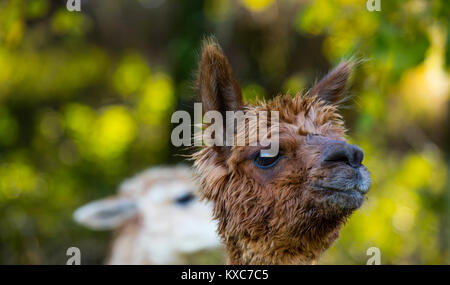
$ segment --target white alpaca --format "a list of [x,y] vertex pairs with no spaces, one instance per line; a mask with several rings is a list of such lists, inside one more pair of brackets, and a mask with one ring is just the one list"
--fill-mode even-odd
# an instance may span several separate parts
[[101,230],[116,229],[116,236],[113,242],[110,254],[106,261],[107,264],[180,264],[179,255],[207,249],[212,249],[220,247],[220,241],[216,232],[216,226],[211,217],[212,208],[210,204],[199,201],[197,187],[192,177],[192,170],[188,167],[179,165],[174,167],[159,167],[148,169],[125,181],[119,186],[119,194],[108,198],[91,202],[77,209],[74,214],[74,219],[79,223],[95,230]]

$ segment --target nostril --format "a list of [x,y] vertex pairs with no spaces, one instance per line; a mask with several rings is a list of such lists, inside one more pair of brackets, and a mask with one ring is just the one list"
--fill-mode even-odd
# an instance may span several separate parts
[[364,154],[362,150],[358,146],[350,145],[346,143],[339,143],[337,144],[329,145],[324,151],[322,162],[338,162],[345,163],[353,167],[357,168],[361,166],[363,160]]
[[326,156],[324,157],[324,161],[333,162],[343,162],[347,163],[348,161],[347,153],[346,152],[344,148],[334,148],[333,150],[329,151],[328,152]]
[[354,145],[350,145],[351,151],[350,149],[351,155],[351,159],[349,159],[349,162],[351,166],[355,167],[359,167],[363,164],[362,163],[364,157],[364,153],[360,147]]

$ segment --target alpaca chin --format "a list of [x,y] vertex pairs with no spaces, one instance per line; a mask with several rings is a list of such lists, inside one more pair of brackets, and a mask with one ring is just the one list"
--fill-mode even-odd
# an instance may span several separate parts
[[339,210],[350,210],[352,211],[358,209],[362,204],[366,195],[370,188],[371,182],[370,175],[365,166],[361,166],[357,168],[353,168],[345,165],[334,168],[326,178],[314,183],[311,188],[315,195],[319,196],[321,201],[325,203],[326,205]]

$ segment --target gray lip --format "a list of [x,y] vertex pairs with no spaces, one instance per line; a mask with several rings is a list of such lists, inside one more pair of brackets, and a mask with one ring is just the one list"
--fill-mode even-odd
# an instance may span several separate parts
[[356,179],[344,179],[344,182],[341,181],[336,183],[336,185],[333,183],[323,183],[325,181],[317,180],[310,185],[314,190],[319,191],[325,191],[340,192],[344,193],[346,192],[355,191],[363,195],[365,195],[369,192],[370,188],[371,180],[370,175],[367,169],[363,164],[357,169],[355,169],[356,173]]
[[344,193],[352,191],[355,191],[363,195],[364,195],[368,192],[365,192],[362,190],[358,188],[341,189],[322,185],[314,185],[312,186],[314,190],[323,191],[330,191]]

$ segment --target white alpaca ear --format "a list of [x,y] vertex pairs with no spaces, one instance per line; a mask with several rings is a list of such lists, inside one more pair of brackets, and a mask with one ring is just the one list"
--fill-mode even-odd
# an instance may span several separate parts
[[137,205],[134,201],[127,198],[117,197],[104,199],[91,202],[77,209],[74,213],[73,217],[76,222],[89,228],[95,230],[109,230],[117,227],[127,220],[133,217],[137,214]]

